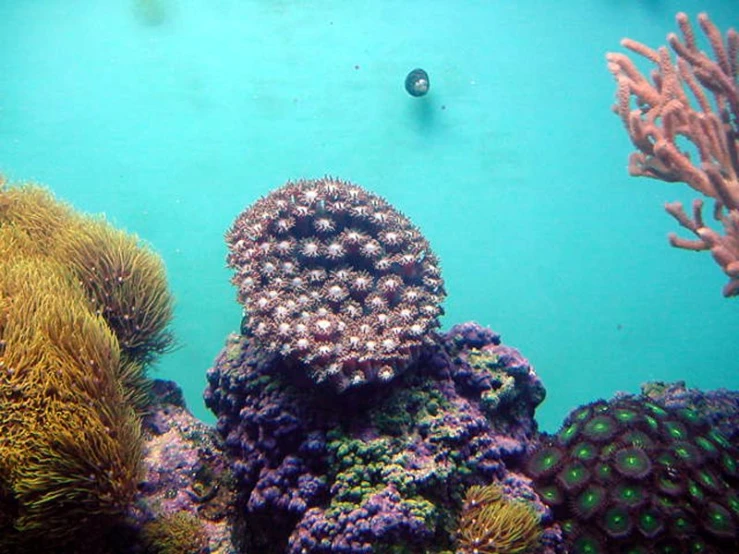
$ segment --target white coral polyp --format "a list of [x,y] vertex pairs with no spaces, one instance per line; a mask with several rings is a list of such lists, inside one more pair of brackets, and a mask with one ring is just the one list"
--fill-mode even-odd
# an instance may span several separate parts
[[343,246],[340,242],[336,241],[328,244],[326,248],[326,255],[329,259],[333,260],[337,260],[345,255],[345,250]]
[[384,382],[388,382],[394,378],[395,372],[391,366],[385,365],[380,368],[377,375],[380,380]]

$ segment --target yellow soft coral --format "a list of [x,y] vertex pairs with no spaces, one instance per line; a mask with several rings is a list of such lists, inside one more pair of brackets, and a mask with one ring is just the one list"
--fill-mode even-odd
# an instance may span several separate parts
[[148,554],[197,554],[207,551],[208,543],[203,527],[203,523],[194,515],[188,512],[179,512],[151,521],[144,526],[143,535]]
[[539,544],[541,534],[539,524],[539,517],[529,505],[522,501],[506,499],[500,487],[494,484],[486,486],[473,486],[468,489],[458,524],[457,538],[458,542],[458,554],[521,554],[533,551]]
[[2,248],[11,253],[19,248],[28,255],[54,260],[67,267],[82,287],[91,309],[103,317],[118,340],[121,351],[120,377],[132,402],[139,408],[146,404],[144,367],[173,345],[173,337],[168,328],[173,312],[173,300],[168,289],[165,270],[161,258],[134,236],[115,229],[103,219],[80,215],[68,205],[60,202],[47,190],[34,185],[4,187],[0,186],[0,225],[14,236],[12,242]]
[[0,544],[7,552],[15,544],[61,544],[78,538],[82,522],[104,521],[121,513],[133,497],[139,469],[140,451],[140,424],[133,407],[124,401],[124,391],[116,377],[120,356],[117,341],[103,319],[93,313],[72,275],[59,263],[21,256],[11,256],[0,261],[0,411],[3,415],[0,431],[0,488],[8,491],[5,507],[0,504],[0,511],[12,511],[12,529],[2,529]]
[[37,186],[6,187],[0,178],[0,415],[0,549],[4,554],[42,549],[60,551],[73,545],[74,551],[96,551],[95,542],[113,520],[122,515],[135,494],[141,453],[140,422],[137,412],[146,404],[145,363],[172,344],[167,328],[173,308],[160,259],[135,238],[116,230],[102,220],[82,216]]

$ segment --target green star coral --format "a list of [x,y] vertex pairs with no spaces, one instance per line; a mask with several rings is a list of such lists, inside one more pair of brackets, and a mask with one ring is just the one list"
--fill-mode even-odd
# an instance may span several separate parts
[[739,450],[695,411],[663,405],[644,396],[623,396],[610,401],[598,401],[573,411],[563,424],[563,431],[545,441],[528,459],[527,468],[543,501],[551,507],[556,518],[562,524],[572,552],[636,552],[637,547],[651,551],[667,552],[663,545],[672,545],[668,552],[734,552],[739,532],[739,503],[735,502],[735,491],[739,482],[737,473],[721,463],[722,459],[739,460]]

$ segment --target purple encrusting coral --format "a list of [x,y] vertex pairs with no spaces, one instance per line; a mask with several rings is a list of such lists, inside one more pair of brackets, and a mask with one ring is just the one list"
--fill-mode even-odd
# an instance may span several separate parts
[[463,324],[436,338],[436,344],[423,349],[418,362],[392,382],[337,394],[314,386],[302,371],[296,371],[243,336],[232,335],[208,374],[209,386],[205,394],[206,403],[218,416],[217,426],[233,456],[247,531],[247,549],[265,553],[327,553],[439,552],[452,549],[455,518],[467,486],[499,481],[508,495],[526,499],[538,508],[545,530],[542,551],[555,553],[559,540],[556,527],[549,527],[549,511],[538,501],[527,478],[515,473],[536,439],[535,407],[544,399],[544,387],[527,361],[516,350],[501,344],[498,335],[475,324]]

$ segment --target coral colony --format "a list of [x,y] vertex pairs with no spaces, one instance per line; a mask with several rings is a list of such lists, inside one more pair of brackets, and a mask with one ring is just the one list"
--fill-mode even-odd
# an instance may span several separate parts
[[[353,184],[326,178],[288,184],[262,199],[238,217],[227,237],[231,250],[229,260],[247,314],[242,337],[233,337],[210,373],[205,403],[219,416],[218,427],[231,454],[238,460],[234,467],[243,497],[247,527],[264,529],[260,522],[271,522],[268,531],[248,537],[250,547],[261,552],[376,552],[453,547],[448,523],[468,483],[506,476],[505,459],[523,456],[534,433],[533,410],[543,398],[543,388],[526,361],[516,352],[501,346],[497,336],[476,326],[456,327],[445,338],[434,334],[444,292],[438,262],[420,232],[382,199]],[[510,490],[534,496],[527,484],[511,480]]]
[[[514,350],[500,344],[499,336],[472,323],[455,327],[422,353],[418,361],[392,382],[347,391],[340,395],[316,387],[275,355],[266,353],[247,338],[233,336],[210,372],[206,403],[219,417],[217,429],[224,435],[227,449],[236,460],[233,468],[241,491],[246,527],[256,531],[247,540],[253,552],[307,552],[405,552],[453,550],[454,519],[467,486],[499,480],[508,496],[527,499],[536,511],[536,521],[548,514],[523,475],[510,471],[507,464],[519,467],[535,436],[534,410],[544,397],[543,387],[528,363]],[[547,527],[546,538],[557,541],[557,531]]]
[[329,178],[291,183],[269,194],[240,215],[227,235],[230,252],[227,263],[237,272],[233,279],[246,312],[245,328],[261,347],[301,364],[316,383],[327,383],[339,391],[370,382],[390,380],[414,361],[422,344],[431,342],[430,331],[439,326],[440,304],[445,295],[438,261],[418,229],[384,200],[356,186]]
[[[227,233],[228,261],[244,312],[240,334],[232,334],[207,374],[206,404],[219,418],[214,429],[192,418],[175,383],[150,380],[145,368],[170,347],[172,303],[160,259],[136,240],[100,220],[81,216],[37,186],[0,186],[0,553],[52,552],[64,554],[465,554],[734,553],[739,535],[739,392],[689,390],[682,384],[649,383],[636,395],[622,394],[574,409],[554,436],[538,432],[534,415],[546,392],[530,363],[491,330],[469,322],[438,332],[445,292],[439,262],[418,228],[381,198],[354,184],[327,177],[287,183],[244,210]],[[723,234],[704,226],[699,199],[690,217],[676,202],[666,209],[698,239],[670,238],[675,247],[710,251],[729,278],[724,295],[739,296],[739,234],[737,33],[722,36],[704,14],[698,18],[716,59],[701,52],[686,15],[677,15],[683,41],[671,34],[668,40],[678,59],[673,63],[667,48],[652,49],[627,39],[624,46],[658,64],[649,82],[624,54],[608,54],[609,68],[619,82],[616,108],[637,150],[629,163],[632,174],[685,183],[712,199]],[[695,164],[677,143],[687,137],[699,154]]]
[[622,397],[609,402],[599,401],[579,408],[571,413],[556,436],[544,440],[542,446],[528,460],[527,473],[534,478],[538,494],[554,511],[556,519],[561,522],[574,552],[601,552],[607,547],[612,552],[730,552],[735,544],[739,512],[739,449],[723,434],[710,426],[696,410],[686,407],[676,409],[643,397]]
[[141,417],[150,404],[148,379],[144,374],[144,363],[167,350],[173,339],[167,329],[173,308],[160,258],[137,241],[103,221],[80,216],[38,186],[8,187],[0,182],[0,552],[73,551],[96,551],[105,537],[105,532],[135,498],[142,459]]

